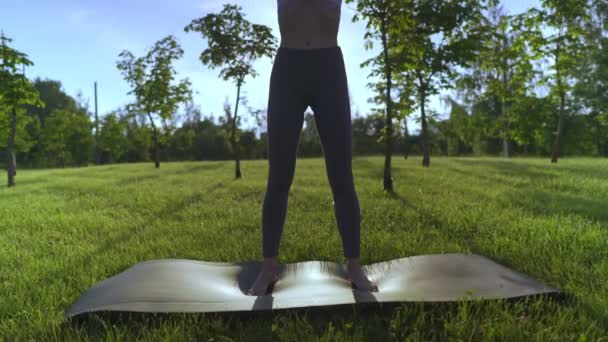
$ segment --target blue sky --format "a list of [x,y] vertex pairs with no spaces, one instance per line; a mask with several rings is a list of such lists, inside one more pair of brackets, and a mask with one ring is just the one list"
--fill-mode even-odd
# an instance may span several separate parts
[[[279,42],[280,35],[276,14],[276,0],[131,0],[127,1],[107,0],[53,0],[0,0],[0,29],[13,40],[13,47],[27,54],[36,65],[25,70],[30,78],[40,77],[61,81],[65,91],[73,97],[80,91],[93,109],[93,82],[98,81],[98,94],[99,112],[102,116],[132,101],[128,93],[130,88],[116,67],[117,55],[126,48],[139,57],[158,40],[170,34],[175,35],[185,52],[183,58],[175,64],[179,78],[189,78],[192,82],[195,103],[200,107],[204,115],[221,116],[226,96],[233,106],[236,94],[233,84],[218,79],[219,69],[209,70],[201,64],[198,57],[207,45],[197,34],[184,32],[183,28],[193,20],[211,12],[220,12],[224,3],[240,4],[247,19],[255,23],[269,26]],[[338,42],[343,51],[351,95],[352,115],[358,110],[363,115],[367,114],[372,105],[366,101],[373,94],[367,87],[369,70],[360,68],[360,63],[377,54],[379,45],[366,52],[364,45],[365,22],[352,23],[354,5],[343,4]],[[256,79],[248,78],[243,88],[249,99],[249,105],[257,109],[267,108],[268,86],[272,62],[269,57],[256,62],[255,67],[259,75]],[[538,6],[538,0],[507,0],[502,3],[512,15],[533,6]],[[431,101],[429,107],[443,114],[445,110],[436,96]],[[244,127],[254,127],[254,120],[243,118]]]

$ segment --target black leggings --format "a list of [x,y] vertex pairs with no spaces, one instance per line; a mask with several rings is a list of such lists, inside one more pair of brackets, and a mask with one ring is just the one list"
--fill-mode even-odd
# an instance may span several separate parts
[[310,106],[314,113],[314,120],[321,141],[327,175],[333,194],[335,215],[341,237],[345,258],[358,258],[360,251],[360,208],[353,181],[352,166],[352,137],[350,104],[347,81],[342,52],[340,46],[306,50],[280,47],[275,57],[270,79],[269,98],[267,112],[267,138],[269,169],[267,186],[262,213],[263,235],[263,257],[278,257],[279,246],[287,212],[288,194],[295,172],[297,150],[306,108]]

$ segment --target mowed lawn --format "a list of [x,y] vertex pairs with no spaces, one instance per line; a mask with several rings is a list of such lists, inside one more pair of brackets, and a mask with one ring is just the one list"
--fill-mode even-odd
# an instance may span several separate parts
[[[394,196],[382,192],[383,157],[355,157],[353,164],[356,188],[361,206],[361,262],[366,264],[415,255],[442,253],[473,253],[483,255],[572,295],[568,300],[479,301],[434,305],[403,303],[390,309],[362,310],[357,306],[278,310],[269,315],[250,315],[244,318],[231,314],[179,314],[119,320],[93,314],[84,322],[63,322],[63,312],[93,285],[140,262],[153,259],[172,258],[229,262],[261,260],[261,212],[267,177],[267,160],[242,161],[243,179],[234,180],[234,161],[162,163],[158,170],[151,163],[48,170],[19,170],[16,188],[0,187],[0,338],[48,340],[117,339],[226,341],[235,340],[468,340],[608,340],[608,159],[563,159],[552,165],[548,159],[433,158],[430,169],[422,169],[420,157],[393,156]],[[280,263],[320,260],[344,262],[323,159],[298,159],[280,251]]]

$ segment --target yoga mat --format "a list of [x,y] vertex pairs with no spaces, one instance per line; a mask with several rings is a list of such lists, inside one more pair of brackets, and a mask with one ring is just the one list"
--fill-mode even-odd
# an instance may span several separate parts
[[200,261],[177,259],[152,260],[139,263],[91,287],[64,313],[67,319],[80,314],[99,311],[157,312],[217,312],[265,310],[361,303],[386,302],[443,302],[476,299],[490,299],[511,298],[560,292],[523,274],[510,269],[483,256],[458,254],[439,254],[407,257],[361,266],[369,279],[377,283],[379,292],[369,292],[353,289],[347,278],[345,264],[323,261],[310,261],[288,264],[280,264],[280,278],[269,295],[249,296],[245,294],[256,278],[261,266],[260,262],[237,263]]

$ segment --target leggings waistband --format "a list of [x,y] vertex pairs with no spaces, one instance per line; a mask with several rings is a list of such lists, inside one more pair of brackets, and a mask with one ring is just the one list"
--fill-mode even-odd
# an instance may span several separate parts
[[292,54],[303,55],[311,55],[309,56],[327,54],[329,53],[342,52],[340,46],[336,46],[323,48],[310,49],[306,49],[290,48],[281,46],[278,49],[277,53],[287,54],[292,55]]

